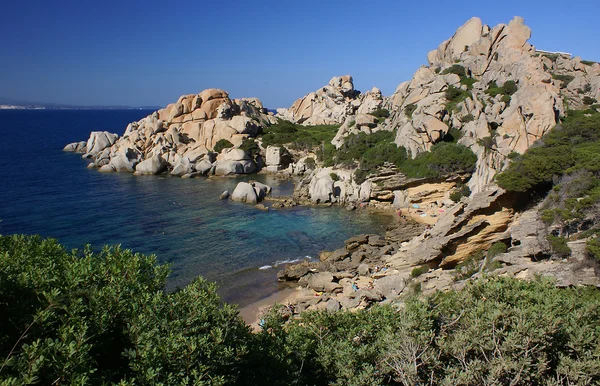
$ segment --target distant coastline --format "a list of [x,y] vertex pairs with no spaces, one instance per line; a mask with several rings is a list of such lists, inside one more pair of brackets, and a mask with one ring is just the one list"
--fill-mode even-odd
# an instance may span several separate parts
[[0,97],[0,110],[156,110],[160,108],[160,106],[132,106],[110,105],[95,105],[89,106],[73,105],[50,103],[18,100],[10,98]]

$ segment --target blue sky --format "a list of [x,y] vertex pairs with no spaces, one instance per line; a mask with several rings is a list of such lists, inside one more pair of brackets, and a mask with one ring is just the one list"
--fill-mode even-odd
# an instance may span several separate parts
[[426,63],[426,54],[452,35],[457,28],[473,16],[479,16],[485,24],[507,23],[516,15],[522,16],[533,31],[530,43],[541,49],[571,52],[588,60],[600,61],[600,3],[586,0],[575,3],[547,1],[540,5],[525,1],[482,2],[416,1],[409,4],[399,1],[246,1],[178,1],[174,2],[142,1],[20,1],[6,0],[0,8],[0,96],[35,101],[85,105],[165,105],[176,100],[180,94],[196,93],[213,86],[228,91],[231,97],[258,97],[270,108],[289,106],[294,100],[327,83],[332,76],[352,74],[357,89],[365,91],[376,85],[389,96],[399,83],[409,79],[419,66]]

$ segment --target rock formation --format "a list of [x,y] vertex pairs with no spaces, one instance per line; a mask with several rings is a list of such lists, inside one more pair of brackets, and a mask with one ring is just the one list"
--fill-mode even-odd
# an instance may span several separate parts
[[[387,106],[392,112],[390,126],[397,129],[396,143],[406,148],[413,156],[430,149],[433,144],[445,136],[451,128],[459,130],[462,136],[459,142],[471,148],[478,157],[477,169],[469,183],[472,192],[479,192],[501,170],[508,165],[507,156],[512,152],[522,153],[557,123],[559,117],[565,113],[563,94],[572,107],[582,107],[584,97],[588,103],[600,98],[600,64],[583,64],[579,58],[571,59],[569,55],[540,53],[528,41],[532,33],[522,18],[516,17],[507,25],[500,24],[492,28],[483,24],[479,18],[473,18],[457,30],[453,36],[428,54],[429,67],[420,67],[410,81],[400,84],[387,102]],[[566,74],[574,79],[567,84],[556,79]],[[463,91],[450,101],[449,89]],[[508,84],[514,89],[509,90],[501,89]]]
[[[180,96],[178,101],[163,108],[136,122],[130,123],[121,137],[107,132],[92,132],[86,144],[84,157],[92,160],[92,167],[98,167],[102,172],[119,171],[134,172],[138,174],[155,174],[167,171],[176,176],[213,173],[220,175],[252,173],[257,170],[256,165],[244,151],[238,148],[246,138],[255,137],[264,125],[276,122],[275,118],[267,113],[257,98],[231,100],[225,91],[216,89],[207,89],[198,94]],[[217,157],[216,162],[211,154],[216,144],[222,140],[227,141],[233,145],[234,149],[225,149]],[[64,150],[83,152],[82,143],[74,143],[66,146]]]
[[379,108],[383,105],[384,100],[380,90],[375,87],[370,91],[363,94],[359,91],[354,89],[353,78],[349,75],[332,78],[327,85],[295,101],[289,109],[279,108],[276,117],[305,125],[338,124],[343,123],[347,117],[352,115],[369,113]]

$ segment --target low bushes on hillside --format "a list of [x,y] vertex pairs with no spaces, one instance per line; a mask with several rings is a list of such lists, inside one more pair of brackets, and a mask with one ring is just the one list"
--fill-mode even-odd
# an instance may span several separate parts
[[278,123],[269,126],[263,129],[262,140],[263,146],[291,144],[291,148],[296,148],[310,150],[325,143],[330,143],[334,137],[340,125],[323,125],[305,126],[284,120],[279,120]]
[[557,289],[551,281],[540,279],[531,283],[508,278],[484,279],[470,283],[462,290],[436,294],[422,299],[407,298],[404,307],[378,306],[356,312],[308,312],[286,324],[283,314],[275,310],[266,316],[261,333],[251,334],[234,308],[219,301],[214,285],[199,279],[182,289],[171,293],[164,292],[167,268],[155,265],[155,259],[115,247],[92,253],[90,249],[68,252],[53,240],[18,236],[0,236],[0,378],[5,385],[46,384],[285,385],[372,385],[589,384],[600,383],[600,331],[596,323],[600,318],[600,292],[593,288]]
[[477,161],[476,155],[468,148],[463,145],[450,142],[441,142],[432,146],[430,152],[421,153],[413,159],[407,159],[400,167],[401,171],[408,177],[418,178],[429,177],[433,178],[448,174],[460,172],[473,172]]

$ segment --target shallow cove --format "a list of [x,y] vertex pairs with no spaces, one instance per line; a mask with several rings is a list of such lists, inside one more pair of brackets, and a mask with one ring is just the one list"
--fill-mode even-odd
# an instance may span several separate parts
[[218,199],[224,189],[232,190],[240,180],[256,179],[273,186],[275,195],[291,194],[293,183],[259,175],[214,179],[183,179],[166,176],[136,176],[120,173],[103,174],[86,168],[86,162],[77,155],[60,151],[66,143],[86,139],[92,130],[107,130],[121,134],[128,123],[148,115],[151,111],[121,110],[67,110],[63,111],[0,111],[0,166],[3,172],[0,194],[0,234],[23,233],[54,237],[69,248],[80,248],[87,242],[98,248],[105,244],[120,244],[137,252],[157,255],[159,262],[171,264],[172,273],[168,285],[169,289],[184,286],[199,275],[218,283],[221,295],[226,301],[246,305],[269,295],[282,287],[276,280],[277,267],[265,269],[258,268],[279,262],[317,256],[318,252],[342,247],[345,239],[359,233],[383,233],[395,217],[361,211],[350,212],[338,207],[297,207],[266,212],[249,205]]

